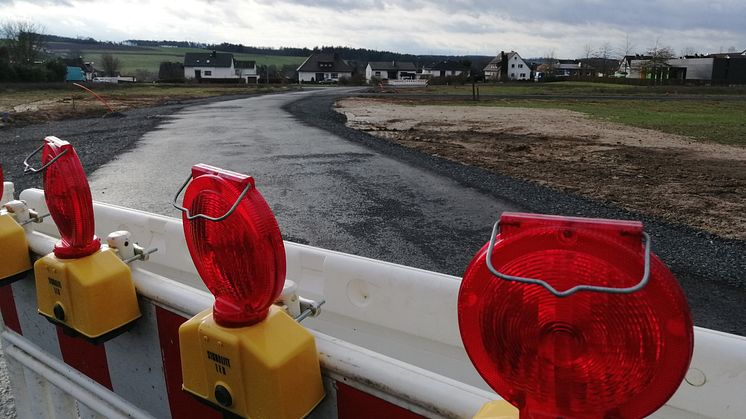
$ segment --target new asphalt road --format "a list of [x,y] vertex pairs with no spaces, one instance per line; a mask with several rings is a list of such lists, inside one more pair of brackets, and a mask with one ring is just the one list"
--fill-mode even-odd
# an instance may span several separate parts
[[292,241],[447,273],[460,274],[478,249],[488,240],[491,227],[502,211],[519,209],[510,203],[468,188],[445,176],[414,166],[299,121],[280,107],[307,96],[340,95],[340,88],[327,91],[303,92],[255,97],[190,107],[169,117],[156,129],[146,134],[135,148],[98,169],[90,178],[94,199],[171,216],[179,215],[171,205],[172,197],[189,174],[192,164],[203,163],[251,175],[275,214],[284,237]]

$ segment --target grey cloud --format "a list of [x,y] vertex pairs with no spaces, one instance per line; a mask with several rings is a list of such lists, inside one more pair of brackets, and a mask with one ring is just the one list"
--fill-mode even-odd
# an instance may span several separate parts
[[496,2],[492,0],[358,0],[285,0],[289,3],[340,11],[384,9],[387,5],[398,6],[405,9],[417,9],[434,8],[453,13],[458,12],[465,13],[474,17],[485,16],[501,17],[530,25],[545,21],[574,25],[590,23],[609,25],[631,33],[642,28],[654,28],[684,30],[695,28],[744,32],[744,16],[746,16],[746,3],[735,0],[713,0],[708,2],[687,0],[629,0],[622,2],[615,0],[556,0],[509,2]]

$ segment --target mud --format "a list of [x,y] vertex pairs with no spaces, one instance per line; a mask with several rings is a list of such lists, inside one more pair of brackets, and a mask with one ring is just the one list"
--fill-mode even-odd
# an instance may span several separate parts
[[728,238],[743,240],[746,234],[746,148],[699,142],[686,137],[591,119],[581,113],[564,110],[461,106],[415,106],[383,100],[353,98],[339,101],[337,110],[345,114],[349,126],[428,154],[512,176],[617,205],[629,210],[692,226]]

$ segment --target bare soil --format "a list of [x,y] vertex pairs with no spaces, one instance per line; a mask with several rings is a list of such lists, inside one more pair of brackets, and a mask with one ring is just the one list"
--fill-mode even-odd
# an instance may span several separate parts
[[406,101],[389,99],[349,98],[337,102],[337,111],[346,115],[348,126],[415,149],[451,160],[524,179],[619,205],[627,209],[699,228],[727,238],[746,239],[746,148],[702,142],[686,137],[591,119],[584,114],[567,110],[469,106],[418,105]]

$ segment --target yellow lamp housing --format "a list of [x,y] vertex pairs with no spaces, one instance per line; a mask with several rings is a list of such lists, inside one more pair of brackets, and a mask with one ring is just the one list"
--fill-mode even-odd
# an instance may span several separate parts
[[494,400],[496,401],[491,401],[483,405],[482,407],[472,419],[519,419],[519,413],[518,409],[505,400]]
[[118,257],[114,249],[104,248],[88,256],[75,259],[61,259],[51,253],[38,260],[34,265],[36,284],[38,312],[51,322],[61,326],[65,332],[73,336],[79,336],[95,344],[104,342],[128,330],[141,315],[129,266]]
[[313,335],[277,306],[272,306],[266,319],[250,326],[230,328],[220,326],[213,319],[212,309],[205,310],[180,326],[179,335],[184,390],[215,408],[245,418],[297,419],[307,416],[324,397],[319,361]]
[[32,268],[27,240],[23,227],[17,223],[13,216],[9,213],[0,213],[0,287],[9,284],[25,277],[25,272]]

